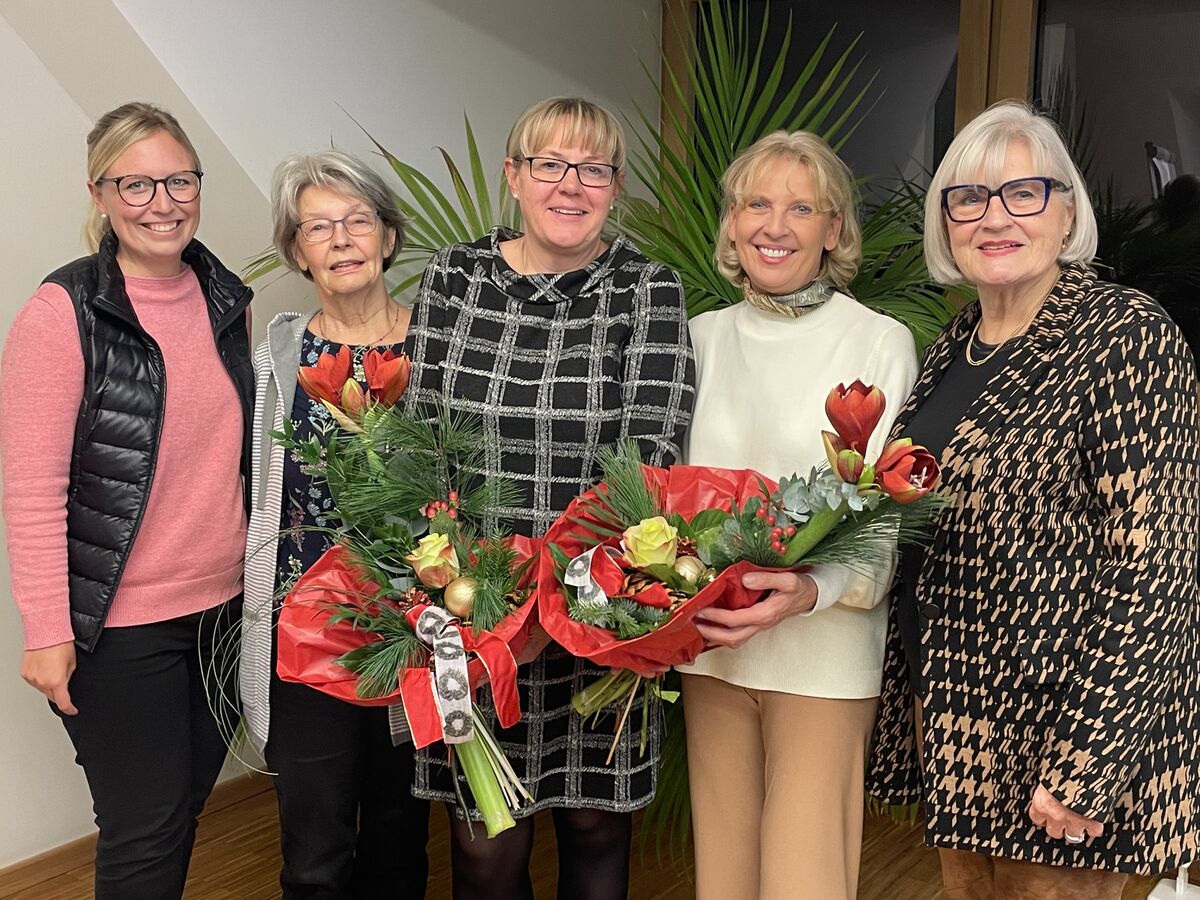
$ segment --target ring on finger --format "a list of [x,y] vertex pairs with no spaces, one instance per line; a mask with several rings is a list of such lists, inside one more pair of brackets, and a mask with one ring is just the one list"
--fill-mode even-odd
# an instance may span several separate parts
[[1079,835],[1073,835],[1066,832],[1063,836],[1065,841],[1070,844],[1082,844],[1086,838],[1086,832]]

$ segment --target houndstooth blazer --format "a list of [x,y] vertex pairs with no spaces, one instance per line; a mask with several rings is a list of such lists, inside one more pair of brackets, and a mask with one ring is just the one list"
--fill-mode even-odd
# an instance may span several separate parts
[[[1196,859],[1200,830],[1200,595],[1197,584],[1200,466],[1195,364],[1179,331],[1155,302],[1134,291],[1100,282],[1088,268],[1068,265],[1025,336],[958,425],[943,459],[944,483],[955,501],[936,524],[917,587],[924,682],[924,787],[916,762],[913,705],[893,602],[881,705],[868,780],[870,792],[887,803],[925,802],[928,844],[1041,863],[1151,873]],[[1027,817],[1027,807],[1038,782],[1074,811],[1105,822],[1105,835],[1078,847],[1050,839]],[[899,435],[967,341],[980,312],[974,303],[950,323],[926,355],[923,372],[893,431]]]

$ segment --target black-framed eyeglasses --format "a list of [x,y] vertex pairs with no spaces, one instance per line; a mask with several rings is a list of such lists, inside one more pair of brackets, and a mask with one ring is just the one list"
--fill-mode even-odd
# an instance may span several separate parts
[[96,178],[94,184],[114,183],[121,200],[130,206],[141,207],[151,203],[156,193],[158,185],[162,185],[169,197],[179,203],[187,203],[195,200],[200,192],[203,172],[194,170],[185,170],[170,174],[164,178],[156,179],[142,174],[132,174],[108,178]]
[[1007,181],[994,190],[985,185],[952,185],[941,191],[942,207],[951,220],[958,223],[978,221],[985,216],[992,197],[998,196],[1007,212],[1012,216],[1018,217],[1038,215],[1045,211],[1052,191],[1068,192],[1070,187],[1057,179],[1035,176]]
[[551,183],[561,182],[569,170],[574,169],[581,185],[588,187],[606,187],[612,184],[617,170],[614,165],[591,162],[573,163],[551,157],[526,157],[517,159],[518,163],[523,160],[529,163],[531,176],[536,180]]
[[339,219],[316,218],[303,221],[297,225],[297,230],[307,242],[318,243],[330,240],[338,224],[342,224],[349,235],[356,236],[365,236],[375,231],[379,220],[375,212],[368,211],[360,211]]

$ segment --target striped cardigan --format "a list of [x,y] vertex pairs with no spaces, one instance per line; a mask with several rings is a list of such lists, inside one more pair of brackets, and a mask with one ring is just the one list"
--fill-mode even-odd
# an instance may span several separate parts
[[251,508],[247,534],[245,589],[241,642],[239,681],[244,720],[251,743],[260,754],[264,750],[269,731],[272,656],[273,598],[275,589],[285,451],[267,432],[281,430],[294,395],[304,331],[313,314],[286,312],[278,314],[269,325],[267,337],[257,347],[254,358],[256,390],[252,437],[251,474]]

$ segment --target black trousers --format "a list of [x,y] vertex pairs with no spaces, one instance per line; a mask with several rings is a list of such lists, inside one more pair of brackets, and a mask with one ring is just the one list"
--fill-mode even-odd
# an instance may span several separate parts
[[226,744],[213,711],[222,716],[227,735],[237,721],[234,666],[218,674],[212,670],[213,653],[240,617],[240,597],[217,608],[158,623],[104,629],[94,653],[79,652],[69,691],[79,714],[61,717],[89,784],[99,833],[95,864],[95,897],[99,900],[171,900],[182,896],[195,835],[197,818],[217,778],[226,754]]
[[271,690],[271,720],[265,760],[274,774],[280,821],[283,864],[280,878],[283,900],[423,900],[426,892],[429,803],[411,796],[414,762],[412,745],[392,746],[385,707],[355,707],[303,685],[285,682],[273,675]]

